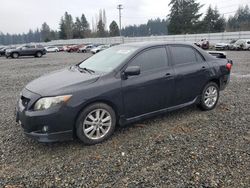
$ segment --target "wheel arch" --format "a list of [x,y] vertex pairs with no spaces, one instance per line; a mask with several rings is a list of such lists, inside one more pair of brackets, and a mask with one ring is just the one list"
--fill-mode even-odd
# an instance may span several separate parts
[[17,51],[13,51],[15,52],[11,52],[11,56],[15,53],[19,55],[20,57],[20,53]]
[[109,106],[114,110],[116,117],[116,121],[118,124],[120,115],[118,108],[114,103],[107,99],[96,99],[94,100],[88,101],[84,103],[78,111],[76,116],[75,117],[74,122],[73,133],[75,137],[76,135],[76,123],[79,116],[84,109],[93,104],[98,103],[103,103]]
[[211,79],[207,82],[210,83],[208,82],[213,82],[217,84],[217,85],[220,90],[220,78],[214,78],[212,79]]

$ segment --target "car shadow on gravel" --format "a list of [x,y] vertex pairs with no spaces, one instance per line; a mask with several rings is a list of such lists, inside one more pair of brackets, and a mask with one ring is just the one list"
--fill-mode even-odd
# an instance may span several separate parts
[[32,56],[21,56],[17,58],[12,58],[10,57],[5,59],[8,60],[15,60],[22,59],[20,60],[25,59],[38,59],[47,58],[46,54],[45,56],[40,57],[40,58]]

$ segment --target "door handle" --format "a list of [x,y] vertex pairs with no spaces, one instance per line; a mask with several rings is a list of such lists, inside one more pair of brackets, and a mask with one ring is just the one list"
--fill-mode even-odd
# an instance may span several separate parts
[[171,73],[166,73],[164,77],[167,78],[171,78],[172,77]]
[[206,68],[207,67],[203,66],[202,65],[201,70],[205,71],[203,70],[206,70]]

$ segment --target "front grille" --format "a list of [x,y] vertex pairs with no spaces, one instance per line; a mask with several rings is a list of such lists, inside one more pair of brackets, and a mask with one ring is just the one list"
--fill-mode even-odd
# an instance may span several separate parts
[[27,108],[28,104],[30,100],[30,99],[23,96],[21,96],[21,102],[24,107]]

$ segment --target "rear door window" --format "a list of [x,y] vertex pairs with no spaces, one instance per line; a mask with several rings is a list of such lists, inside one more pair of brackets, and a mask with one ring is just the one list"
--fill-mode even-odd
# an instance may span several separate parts
[[173,64],[176,65],[180,65],[196,63],[204,61],[204,59],[196,50],[191,47],[187,46],[179,46],[175,45],[177,46],[170,46],[170,50],[172,55],[173,60]]

